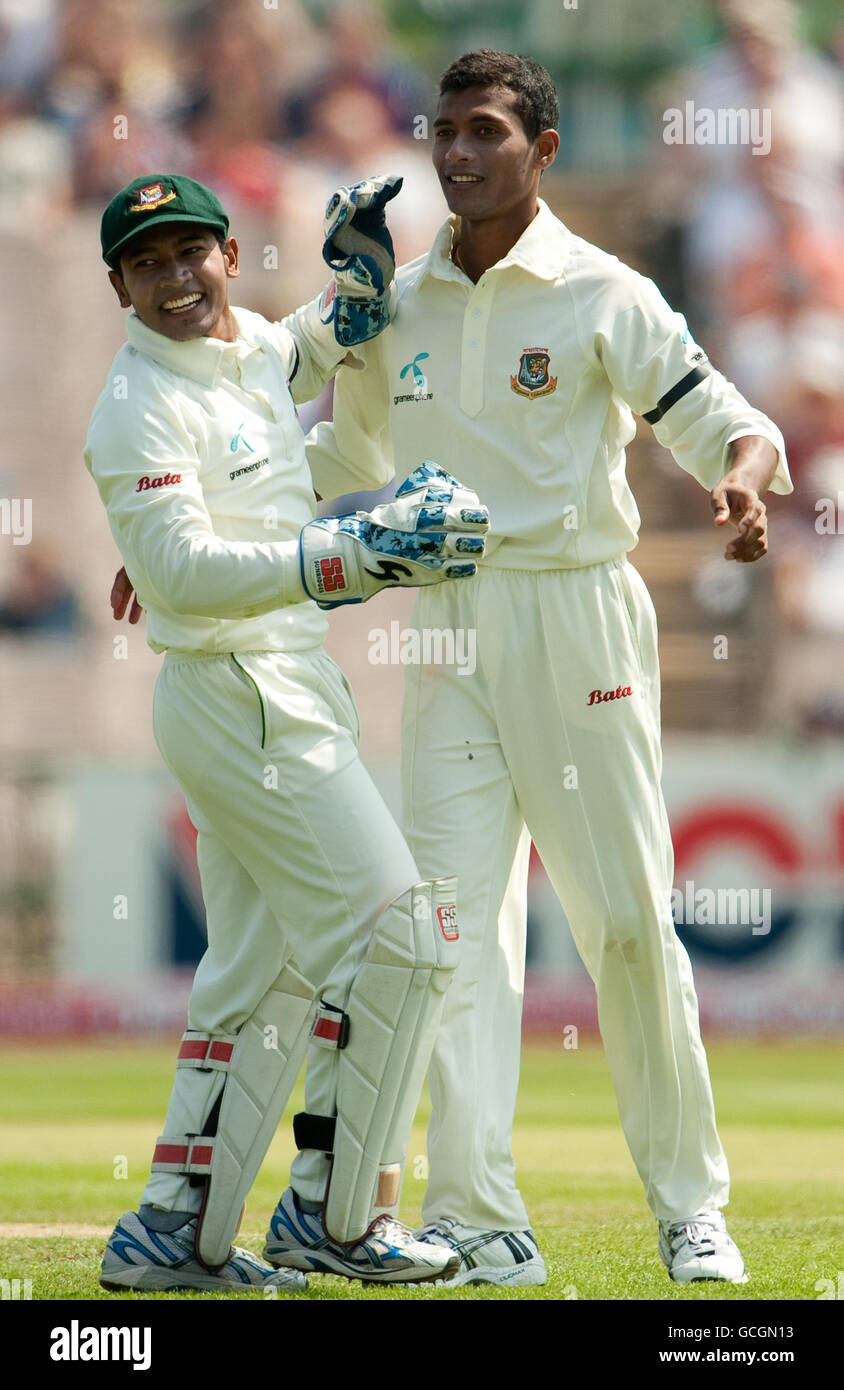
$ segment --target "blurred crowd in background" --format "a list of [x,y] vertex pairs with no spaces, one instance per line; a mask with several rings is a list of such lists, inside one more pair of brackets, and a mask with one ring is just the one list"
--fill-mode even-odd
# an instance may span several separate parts
[[[320,232],[323,204],[336,185],[376,171],[400,172],[406,184],[389,215],[400,260],[425,252],[445,214],[422,117],[434,113],[437,74],[456,54],[481,45],[526,52],[548,66],[560,89],[562,149],[543,193],[569,226],[653,276],[713,359],[785,432],[797,494],[772,502],[772,556],[749,569],[722,564],[722,539],[711,532],[706,496],[658,449],[645,425],[630,452],[630,473],[645,520],[640,562],[661,616],[668,728],[762,727],[785,736],[844,733],[844,540],[844,385],[844,23],[837,0],[623,0],[524,0],[230,0],[0,0],[0,217],[5,309],[0,352],[0,497],[33,499],[32,542],[0,534],[0,752],[7,766],[49,750],[115,756],[150,752],[149,689],[158,659],[144,657],[133,633],[134,684],[115,658],[106,596],[118,558],[81,459],[88,416],[124,331],[99,255],[98,218],[110,196],[135,175],[179,171],[212,185],[228,209],[242,248],[243,273],[236,300],[275,319],[316,294],[324,281]],[[771,112],[770,150],[756,153],[750,144],[665,143],[666,110],[752,108]],[[360,704],[377,704],[381,672],[351,658]],[[713,662],[711,633],[731,634],[731,664]],[[819,498],[833,504],[839,524],[820,526]]]

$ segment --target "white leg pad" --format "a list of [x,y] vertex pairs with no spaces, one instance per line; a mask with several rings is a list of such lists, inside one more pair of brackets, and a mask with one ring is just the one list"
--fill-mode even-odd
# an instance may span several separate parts
[[[205,1196],[197,1230],[197,1256],[210,1269],[224,1264],[228,1256],[246,1197],[254,1181],[303,1064],[314,1007],[314,986],[291,965],[287,965],[236,1035],[210,1035],[193,1032],[185,1033],[177,1064],[209,1071],[209,1083],[219,1070],[225,1072],[216,1127],[213,1120],[214,1103],[209,1104],[204,1135],[163,1135],[156,1146],[152,1170],[180,1172],[207,1178]],[[209,1087],[209,1101],[220,1096],[219,1085]]]
[[352,983],[347,1008],[349,1024],[347,1044],[339,1051],[337,1107],[332,1166],[325,1204],[325,1229],[341,1244],[359,1241],[372,1223],[372,1209],[392,1209],[397,1204],[403,1164],[412,1123],[442,1013],[445,993],[457,964],[459,948],[455,878],[418,884],[389,906],[377,924],[365,958]]

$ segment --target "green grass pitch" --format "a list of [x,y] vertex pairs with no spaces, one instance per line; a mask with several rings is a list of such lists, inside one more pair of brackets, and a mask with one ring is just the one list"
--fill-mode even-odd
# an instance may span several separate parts
[[[547,1286],[527,1289],[366,1287],[334,1277],[314,1276],[301,1300],[786,1300],[816,1300],[844,1272],[844,1224],[840,1200],[844,1155],[841,1045],[814,1041],[767,1044],[716,1042],[708,1047],[720,1129],[733,1173],[729,1228],[743,1250],[751,1279],[745,1286],[672,1286],[657,1256],[655,1228],[621,1133],[606,1064],[599,1044],[583,1041],[577,1050],[550,1043],[526,1043],[514,1143],[519,1179],[549,1271]],[[190,1293],[149,1295],[107,1295],[96,1282],[105,1237],[119,1214],[137,1206],[166,1107],[176,1047],[104,1040],[99,1045],[8,1046],[3,1064],[4,1132],[0,1162],[0,1279],[28,1281],[32,1300],[220,1299],[230,1295]],[[289,1122],[284,1119],[251,1196],[239,1242],[260,1254],[267,1220],[283,1186],[293,1151]],[[424,1186],[427,1098],[422,1099],[409,1151],[401,1217],[417,1225]],[[292,1099],[287,1117],[303,1105],[301,1089]]]

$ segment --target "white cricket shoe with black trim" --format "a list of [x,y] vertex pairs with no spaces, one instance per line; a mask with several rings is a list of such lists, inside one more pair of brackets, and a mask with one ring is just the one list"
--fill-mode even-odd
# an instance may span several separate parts
[[208,1270],[197,1260],[195,1248],[196,1216],[190,1219],[172,1233],[150,1230],[135,1212],[128,1212],[120,1218],[108,1242],[101,1267],[100,1283],[103,1288],[114,1291],[130,1289],[154,1291],[176,1291],[189,1289],[237,1292],[247,1292],[270,1287],[289,1293],[307,1289],[307,1281],[301,1273],[271,1269],[242,1248],[233,1247],[226,1263],[216,1270]]
[[673,1223],[659,1222],[659,1252],[672,1280],[681,1283],[708,1280],[717,1280],[740,1284],[747,1283],[743,1258],[727,1232],[725,1219],[720,1209],[700,1213],[686,1221]]
[[288,1188],[282,1196],[272,1218],[263,1256],[271,1264],[301,1270],[335,1274],[372,1283],[419,1283],[449,1279],[458,1269],[458,1258],[451,1250],[417,1242],[409,1228],[387,1217],[379,1218],[362,1241],[350,1246],[338,1245],[326,1233],[320,1212],[313,1214],[303,1212],[293,1190]]
[[427,1225],[415,1233],[420,1242],[446,1246],[460,1256],[459,1270],[449,1283],[453,1285],[479,1284],[485,1283],[503,1286],[544,1285],[547,1280],[547,1271],[532,1231],[485,1230],[461,1225],[451,1218],[444,1218]]

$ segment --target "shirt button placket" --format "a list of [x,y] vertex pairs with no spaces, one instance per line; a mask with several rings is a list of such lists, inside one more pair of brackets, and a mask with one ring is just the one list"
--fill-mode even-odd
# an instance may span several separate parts
[[462,361],[460,404],[465,414],[475,417],[484,405],[484,383],[487,331],[494,290],[489,275],[484,275],[470,294],[464,316],[461,356]]

